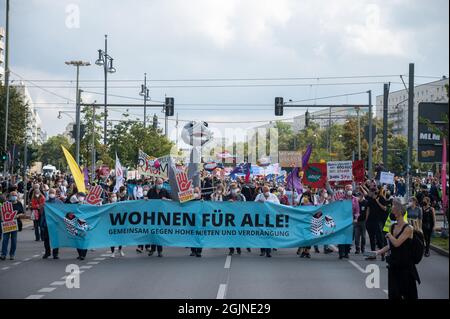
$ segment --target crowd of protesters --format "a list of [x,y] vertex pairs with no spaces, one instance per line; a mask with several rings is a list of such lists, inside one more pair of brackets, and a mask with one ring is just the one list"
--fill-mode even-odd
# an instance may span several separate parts
[[[314,189],[304,186],[301,192],[285,189],[290,185],[272,180],[268,181],[262,176],[252,178],[248,183],[242,176],[233,180],[228,177],[221,179],[203,171],[200,187],[194,189],[195,200],[276,202],[283,205],[300,206],[322,205],[338,200],[351,200],[354,226],[354,254],[364,254],[366,250],[366,232],[371,252],[386,246],[386,235],[392,222],[389,216],[392,211],[393,198],[401,198],[405,190],[404,179],[396,177],[394,185],[379,185],[376,180],[368,180],[364,183],[344,183],[331,186],[328,182],[323,189]],[[52,257],[58,259],[58,247],[51,248],[45,214],[45,202],[58,202],[70,204],[85,202],[86,194],[79,192],[71,175],[60,174],[49,177],[38,175],[32,176],[25,185],[21,178],[13,182],[0,179],[0,203],[10,200],[16,212],[20,231],[22,227],[22,219],[27,218],[32,219],[35,241],[44,241],[45,253],[43,258]],[[413,179],[413,195],[405,208],[405,219],[422,230],[425,238],[425,256],[429,256],[431,236],[436,227],[436,212],[441,206],[441,198],[439,182],[436,178]],[[135,180],[127,180],[117,193],[113,192],[115,182],[113,177],[99,177],[88,188],[99,184],[104,189],[101,196],[102,204],[113,203],[119,201],[147,199],[171,199],[169,183],[161,178],[152,177]],[[17,232],[3,234],[0,259],[5,260],[9,251],[9,259],[14,259],[17,242]],[[136,253],[143,253],[144,249],[150,256],[157,252],[157,256],[162,257],[163,247],[149,243],[136,247]],[[352,245],[338,245],[337,251],[340,259],[349,257]],[[302,258],[311,258],[310,247],[300,247],[296,253]],[[261,248],[260,256],[272,257],[272,248]],[[191,256],[201,257],[202,247],[192,247]],[[242,253],[241,247],[229,247],[229,255]],[[87,250],[78,249],[78,259],[86,258]],[[328,255],[334,251],[325,245],[323,252]],[[116,256],[116,247],[111,247],[111,258]],[[120,245],[117,250],[120,255],[125,256]],[[315,253],[320,253],[319,246],[314,246]],[[377,258],[372,255],[366,258],[371,259]],[[24,197],[26,197],[26,207],[24,207]],[[380,259],[385,260],[384,252]]]

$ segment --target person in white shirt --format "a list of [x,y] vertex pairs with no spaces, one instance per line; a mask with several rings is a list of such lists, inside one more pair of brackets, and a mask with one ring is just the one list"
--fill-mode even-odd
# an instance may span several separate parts
[[139,200],[144,198],[144,191],[142,185],[142,181],[138,181],[136,186],[133,189],[133,196],[135,200]]
[[[255,202],[271,202],[280,204],[278,197],[274,194],[269,192],[271,191],[270,190],[268,186],[263,186],[262,191],[262,193],[258,194],[255,199]],[[264,256],[265,255],[270,258],[271,256],[271,248],[261,248],[261,251],[260,256]]]
[[263,192],[257,195],[255,199],[255,202],[271,202],[280,204],[278,197],[274,194],[270,192],[270,190],[268,186],[263,186]]

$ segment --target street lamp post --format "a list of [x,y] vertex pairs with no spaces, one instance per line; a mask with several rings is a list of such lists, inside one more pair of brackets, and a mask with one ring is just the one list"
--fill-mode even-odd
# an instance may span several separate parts
[[105,46],[104,50],[99,49],[98,52],[99,56],[95,63],[96,65],[105,67],[104,68],[104,143],[106,146],[107,140],[107,74],[110,73],[114,73],[117,71],[116,70],[113,66],[113,58],[109,55],[107,53],[107,35],[105,35]]
[[80,146],[80,100],[79,79],[79,67],[82,66],[90,66],[90,62],[76,61],[66,61],[65,64],[67,65],[71,65],[76,66],[76,120],[76,138],[75,136],[76,142],[76,161],[79,166]]
[[144,73],[144,83],[145,84],[141,85],[141,92],[138,94],[144,97],[144,128],[146,128],[146,122],[147,118],[146,111],[146,102],[150,100],[149,93],[149,89],[147,88],[146,77],[146,73]]

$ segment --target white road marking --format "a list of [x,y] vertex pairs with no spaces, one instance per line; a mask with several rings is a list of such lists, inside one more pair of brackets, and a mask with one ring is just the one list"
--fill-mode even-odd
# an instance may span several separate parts
[[80,269],[88,269],[92,268],[92,266],[81,266]]
[[98,261],[102,261],[106,259],[107,258],[94,258],[94,260]]
[[110,257],[111,256],[111,252],[110,254],[102,254],[99,256],[106,257]]
[[43,295],[31,295],[25,298],[26,299],[40,299],[45,296]]
[[91,265],[96,265],[100,263],[98,262],[89,262],[86,264]]
[[220,284],[216,299],[224,299],[225,297],[226,290],[227,286],[226,284]]
[[357,263],[351,260],[348,260],[349,264],[350,263],[361,272],[364,273],[366,273],[364,269],[360,267]]
[[56,281],[50,284],[52,286],[60,286],[65,284],[67,282],[63,281]]
[[68,276],[69,275],[66,275],[60,278],[63,280],[65,280]]
[[15,265],[15,266],[20,264],[23,262],[18,261],[20,262],[16,262],[11,265]]
[[10,268],[11,267],[3,267],[2,270],[6,270]]
[[329,245],[329,247],[330,247],[335,251],[333,252],[338,252],[338,248],[334,245]]
[[32,256],[34,257],[33,258],[39,257],[41,255],[37,254]]
[[22,261],[26,262],[31,260],[31,258],[26,258]]
[[38,292],[45,293],[51,292],[55,290],[57,288],[53,287],[45,287],[47,288],[43,288],[38,291]]
[[224,267],[226,269],[230,268],[231,264],[231,262],[232,256],[227,256],[226,261]]

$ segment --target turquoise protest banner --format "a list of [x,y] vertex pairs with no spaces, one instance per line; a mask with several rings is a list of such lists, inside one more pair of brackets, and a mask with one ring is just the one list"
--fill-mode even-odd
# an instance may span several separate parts
[[165,246],[218,248],[235,247],[258,248],[262,247],[283,248],[330,244],[352,244],[353,222],[351,201],[339,201],[323,206],[292,207],[271,203],[245,202],[225,202],[193,201],[182,204],[174,201],[162,200],[139,200],[122,202],[100,206],[73,204],[46,204],[45,209],[51,243],[52,247],[70,247],[86,249],[123,245],[129,246],[152,243]]

